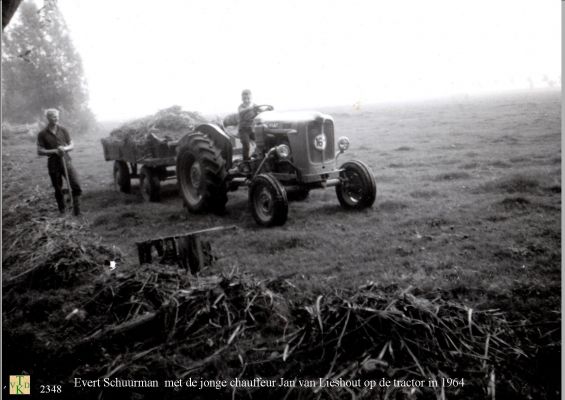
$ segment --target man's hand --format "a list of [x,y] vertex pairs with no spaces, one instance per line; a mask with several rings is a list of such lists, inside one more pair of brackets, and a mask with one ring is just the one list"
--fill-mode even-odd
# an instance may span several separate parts
[[60,146],[56,149],[58,150],[58,155],[62,157],[63,157],[66,151],[65,152],[65,148],[64,146]]

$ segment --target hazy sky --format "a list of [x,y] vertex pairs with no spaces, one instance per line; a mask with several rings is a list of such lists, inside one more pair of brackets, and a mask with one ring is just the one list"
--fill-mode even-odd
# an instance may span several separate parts
[[544,75],[553,80],[560,80],[561,60],[561,3],[554,0],[483,0],[464,2],[445,0],[420,1],[268,0],[58,0],[59,5],[67,21],[75,44],[82,56],[89,85],[92,110],[102,119],[141,116],[174,104],[207,113],[236,110],[242,88],[251,88],[256,103],[270,103],[281,109],[370,103],[529,87],[528,77],[533,78],[535,87],[545,85]]

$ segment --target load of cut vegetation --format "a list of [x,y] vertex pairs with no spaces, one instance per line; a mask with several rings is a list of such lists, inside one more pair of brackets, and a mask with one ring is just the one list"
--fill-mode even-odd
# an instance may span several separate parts
[[207,122],[206,118],[196,111],[187,111],[176,105],[159,111],[155,114],[131,121],[114,130],[110,134],[111,138],[122,141],[144,142],[149,134],[153,134],[162,139],[171,140],[178,140],[188,132],[193,131],[197,125]]

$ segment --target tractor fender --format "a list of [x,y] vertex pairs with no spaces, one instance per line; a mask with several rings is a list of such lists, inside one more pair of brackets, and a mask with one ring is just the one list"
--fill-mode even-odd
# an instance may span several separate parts
[[[226,163],[226,169],[231,168],[232,164],[232,158],[233,150],[230,138],[218,125],[211,123],[206,123],[197,126],[195,130],[202,133],[207,135],[214,143],[214,144],[219,150]],[[183,140],[179,145],[182,146],[183,144]]]

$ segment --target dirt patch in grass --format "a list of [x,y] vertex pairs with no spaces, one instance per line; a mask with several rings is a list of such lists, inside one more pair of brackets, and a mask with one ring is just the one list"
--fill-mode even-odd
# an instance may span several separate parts
[[533,201],[523,197],[517,196],[519,197],[508,197],[497,203],[496,204],[500,206],[507,211],[513,211],[530,212],[534,211],[545,212],[556,212],[560,211],[560,207],[556,205],[549,204],[539,201]]
[[100,215],[94,218],[94,219],[92,222],[92,226],[96,227],[97,226],[101,226],[109,224],[111,221],[111,217],[107,215],[103,214],[105,215]]
[[496,138],[493,139],[492,138],[491,143],[502,143],[510,145],[516,145],[519,141],[519,139],[517,137],[509,135],[503,135],[503,136]]
[[510,168],[513,167],[509,164],[505,162],[501,161],[496,161],[488,164],[489,166],[499,168]]
[[522,211],[526,210],[530,208],[532,204],[527,198],[521,197],[509,197],[511,198],[506,198],[499,202],[502,207],[507,210],[518,210]]
[[437,175],[432,179],[435,181],[443,181],[469,179],[472,177],[469,173],[458,171],[453,171],[455,172],[450,172],[444,173]]
[[525,156],[520,156],[516,157],[513,157],[508,160],[512,163],[522,163],[529,162],[532,160],[531,157]]
[[460,169],[475,169],[479,167],[480,165],[479,163],[475,162],[471,162],[469,163],[465,163],[459,166]]
[[131,219],[136,220],[140,219],[140,217],[136,212],[132,211],[126,211],[128,212],[121,213],[118,217],[119,220],[124,220]]
[[379,182],[384,183],[392,183],[398,181],[398,177],[389,175],[379,175],[375,177],[377,184],[377,186]]
[[561,192],[561,185],[552,185],[547,188],[548,191],[555,194],[560,194]]
[[446,226],[452,226],[453,222],[453,221],[440,217],[436,217],[427,220],[426,223],[429,227],[434,228],[440,228]]
[[386,201],[379,202],[378,205],[378,210],[388,212],[393,212],[408,208],[409,206],[405,202],[394,200],[384,200]]
[[415,150],[411,147],[407,146],[401,146],[395,149],[397,151],[410,151]]
[[304,250],[313,247],[310,239],[293,235],[288,235],[282,234],[266,240],[251,241],[249,245],[255,248],[257,252],[272,254],[284,252],[288,250],[303,248]]
[[419,191],[414,191],[410,192],[410,196],[415,197],[413,198],[428,199],[433,198],[438,196],[439,192],[435,190],[417,190]]

